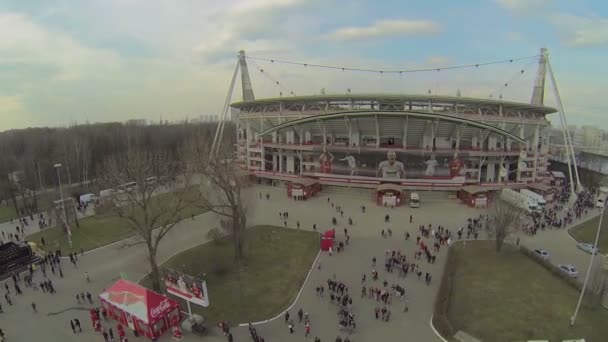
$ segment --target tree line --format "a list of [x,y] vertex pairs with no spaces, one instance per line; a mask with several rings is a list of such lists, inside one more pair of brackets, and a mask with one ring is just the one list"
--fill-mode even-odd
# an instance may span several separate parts
[[[158,152],[176,154],[186,141],[198,136],[213,137],[217,123],[197,123],[134,125],[113,122],[79,125],[55,128],[30,128],[0,132],[0,201],[12,202],[16,206],[20,206],[19,212],[36,213],[39,208],[33,192],[57,187],[58,183],[57,169],[53,168],[55,164],[63,164],[59,170],[62,184],[86,183],[99,178],[104,161],[115,155],[120,155],[132,149],[144,149],[152,153]],[[223,146],[232,149],[236,141],[234,125],[228,123],[223,136]]]

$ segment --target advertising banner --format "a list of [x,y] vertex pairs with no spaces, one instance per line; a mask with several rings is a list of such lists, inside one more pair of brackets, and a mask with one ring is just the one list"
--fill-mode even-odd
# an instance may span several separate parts
[[178,271],[170,269],[163,270],[164,280],[167,292],[195,304],[205,307],[209,307],[209,299],[205,280],[188,275]]
[[435,153],[415,154],[409,154],[390,151],[386,153],[370,152],[354,153],[333,151],[319,152],[318,160],[319,164],[318,173],[341,175],[373,177],[388,179],[449,179],[464,175],[464,161],[453,155],[439,155]]

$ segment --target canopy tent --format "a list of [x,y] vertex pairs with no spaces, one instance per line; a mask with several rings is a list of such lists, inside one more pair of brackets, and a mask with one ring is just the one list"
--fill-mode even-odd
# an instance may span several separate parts
[[336,230],[332,229],[325,232],[324,232],[321,238],[321,250],[325,251],[329,251],[333,247],[335,239],[335,231]]
[[179,309],[179,302],[131,282],[121,279],[99,295],[102,305],[108,312],[111,317],[126,325],[131,329],[136,331],[150,338],[154,338],[160,336],[170,327],[176,323],[181,322],[181,313]]
[[321,191],[321,185],[317,179],[307,178],[297,178],[295,179],[290,179],[287,188],[287,193],[289,198],[307,199],[315,195]]
[[376,201],[378,205],[392,207],[398,206],[402,204],[402,200],[404,192],[402,186],[397,184],[389,183],[385,183],[379,185],[376,190]]

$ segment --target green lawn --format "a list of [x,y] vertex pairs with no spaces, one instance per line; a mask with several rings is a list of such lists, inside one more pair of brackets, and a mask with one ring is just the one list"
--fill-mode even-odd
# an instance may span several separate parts
[[[37,243],[39,247],[46,251],[54,251],[60,248],[63,254],[73,251],[79,251],[82,249],[86,251],[112,243],[133,236],[134,233],[123,219],[114,216],[100,214],[79,220],[80,226],[78,229],[74,224],[71,225],[72,233],[72,249],[69,245],[65,234],[62,228],[56,227],[50,228],[27,236],[26,240]],[[187,208],[182,212],[181,217],[185,218],[206,212],[206,210],[193,206]],[[166,195],[162,194],[158,196],[159,202],[158,208],[163,208],[163,202],[170,198]],[[44,237],[46,244],[42,247],[41,242],[41,237]]]
[[13,205],[10,202],[5,205],[4,204],[0,205],[0,223],[2,223],[10,221],[11,219],[15,219],[17,216]]
[[[569,230],[569,232],[578,242],[594,243],[598,225],[599,220],[599,216],[598,216],[579,225]],[[605,215],[602,223],[602,227],[598,244],[601,253],[604,254],[608,253],[608,215]]]
[[462,330],[484,341],[505,342],[532,340],[562,341],[566,339],[585,338],[587,342],[600,342],[608,340],[608,310],[598,305],[586,303],[582,306],[575,326],[571,328],[568,322],[577,302],[579,291],[510,245],[505,245],[502,254],[496,254],[493,242],[479,241],[472,243],[467,243],[465,248],[460,244],[453,248],[454,263],[452,267],[454,271],[451,294],[448,311],[448,317],[455,331]]
[[[232,324],[268,319],[274,316],[289,306],[298,293],[311,266],[319,251],[319,233],[269,226],[256,226],[247,230],[248,257],[241,275],[241,285],[239,291],[238,268],[234,265],[233,250],[228,238],[204,244],[185,251],[168,260],[163,266],[183,271],[188,274],[204,277],[207,281],[210,303],[208,308],[192,305],[193,311],[205,317],[213,324],[225,319]],[[150,287],[151,281],[147,278],[141,282],[146,286]]]
[[[0,223],[8,222],[12,219],[16,219],[17,215],[13,204],[11,200],[7,200],[4,204],[0,204]],[[45,193],[38,195],[37,202],[39,211],[43,211],[47,209],[51,202],[51,193]],[[21,200],[17,200],[18,204],[21,209]]]

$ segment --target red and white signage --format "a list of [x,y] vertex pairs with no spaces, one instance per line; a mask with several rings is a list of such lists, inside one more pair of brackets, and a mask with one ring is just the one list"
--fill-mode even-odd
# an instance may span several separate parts
[[205,307],[209,307],[209,299],[205,280],[193,277],[174,270],[164,270],[164,280],[167,292],[195,304]]

